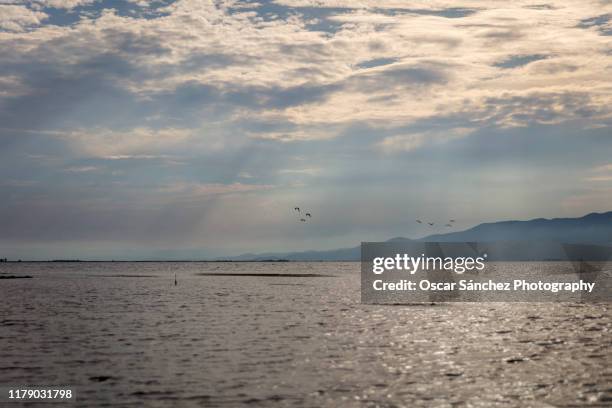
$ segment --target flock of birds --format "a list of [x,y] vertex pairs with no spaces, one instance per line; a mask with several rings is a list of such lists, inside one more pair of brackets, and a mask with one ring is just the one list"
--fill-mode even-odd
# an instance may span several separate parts
[[[455,222],[454,218],[453,220],[452,218],[451,221],[450,219],[446,225],[445,223],[445,227],[453,227],[453,225]],[[432,227],[436,224],[433,222],[427,222],[427,224],[431,227]],[[415,221],[419,224],[420,224],[424,223],[419,219],[418,219]]]
[[[307,220],[312,218],[312,216],[310,212],[303,211],[300,207],[294,207],[293,211],[297,212],[299,221],[302,222],[307,222]],[[445,225],[445,227],[453,227],[455,222],[455,219],[450,219]],[[435,226],[435,222],[428,222],[425,224],[427,224],[431,227]],[[422,223],[424,222],[419,219],[415,220],[419,224],[424,224]]]
[[295,210],[298,214],[300,223],[301,222],[306,222],[308,218],[309,219],[313,217],[312,216],[310,212],[304,212],[303,216],[302,213],[302,209],[299,207],[294,207],[294,212]]

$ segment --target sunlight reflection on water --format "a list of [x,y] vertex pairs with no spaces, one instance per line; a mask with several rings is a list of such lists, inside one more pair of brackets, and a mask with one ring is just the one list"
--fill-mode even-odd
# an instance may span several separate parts
[[[1,280],[0,327],[0,383],[37,385],[68,384],[77,388],[77,405],[192,406],[450,406],[464,404],[514,406],[556,404],[612,404],[612,351],[610,305],[502,303],[377,306],[360,304],[359,263],[25,263],[0,265],[0,273],[10,275],[29,274],[33,279]],[[204,273],[331,275],[327,276],[198,276]],[[174,287],[174,272],[179,284]]]

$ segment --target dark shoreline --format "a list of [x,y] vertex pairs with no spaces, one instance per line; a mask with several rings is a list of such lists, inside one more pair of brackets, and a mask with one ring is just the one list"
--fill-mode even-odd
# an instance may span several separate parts
[[322,274],[300,273],[243,273],[224,273],[208,272],[203,273],[195,273],[196,276],[217,276],[250,277],[336,277],[336,275]]

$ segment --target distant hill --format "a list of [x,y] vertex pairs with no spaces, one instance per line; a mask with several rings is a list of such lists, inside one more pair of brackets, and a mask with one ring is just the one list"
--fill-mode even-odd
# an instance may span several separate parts
[[265,261],[278,260],[301,261],[329,261],[352,260],[360,260],[360,246],[356,247],[322,251],[308,251],[288,253],[273,253],[251,254],[244,254],[230,259],[239,261],[256,260]]
[[425,241],[438,242],[456,242],[477,241],[482,242],[505,241],[548,241],[570,243],[578,243],[599,244],[612,243],[612,212],[592,213],[579,218],[558,218],[548,219],[540,218],[527,221],[506,221],[490,223],[484,223],[464,231],[430,235],[421,239]]
[[[524,221],[505,221],[490,223],[484,223],[463,231],[430,235],[416,240],[400,237],[390,239],[388,242],[408,241],[447,242],[493,242],[506,241],[537,242],[529,253],[529,259],[544,259],[557,258],[557,251],[552,250],[554,243],[595,244],[612,244],[612,211],[603,213],[592,213],[579,218],[559,218],[547,219],[541,218]],[[296,261],[358,261],[360,257],[360,246],[348,248],[322,251],[311,251],[284,253],[245,254],[231,259],[234,260],[265,260],[278,259]],[[508,258],[515,259],[519,253],[524,253],[523,248],[529,244],[524,244],[508,253]]]

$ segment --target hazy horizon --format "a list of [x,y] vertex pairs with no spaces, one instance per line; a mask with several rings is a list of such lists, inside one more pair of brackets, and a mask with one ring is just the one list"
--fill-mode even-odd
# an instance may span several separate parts
[[[588,213],[606,211],[612,201],[612,87],[612,2],[596,0],[481,2],[472,0],[324,2],[312,0],[213,1],[16,0],[0,4],[0,155],[0,257],[14,259],[142,259],[199,250],[203,257],[348,247],[364,240],[385,240],[395,236],[419,237],[501,220],[583,216]],[[302,223],[293,208],[298,206],[312,213],[312,218]],[[443,225],[450,219],[457,219],[451,230]]]
[[[350,243],[346,248],[331,247],[313,248],[298,248],[294,250],[276,250],[272,247],[262,251],[248,251],[225,253],[207,251],[207,248],[184,248],[180,249],[150,248],[143,250],[127,250],[117,256],[117,251],[107,256],[82,257],[83,254],[62,252],[61,248],[56,252],[49,253],[45,256],[40,256],[40,252],[34,251],[23,251],[7,261],[31,261],[36,262],[43,261],[96,261],[139,262],[158,261],[162,262],[183,261],[189,262],[194,261],[229,261],[233,260],[244,261],[254,261],[243,257],[250,255],[264,256],[271,255],[270,260],[285,259],[277,256],[295,253],[314,251],[316,252],[341,250],[359,246],[360,242]],[[387,237],[372,239],[365,238],[361,242],[385,241],[402,238],[419,240],[432,236],[440,235],[436,233],[415,237],[403,236]],[[492,221],[492,223],[499,223],[520,221],[525,222],[545,219],[551,221],[567,219],[567,217],[538,217],[530,220],[502,220]],[[477,224],[461,230],[447,229],[441,234],[466,231],[483,224]],[[602,211],[582,215],[584,216],[569,219],[575,219],[593,215],[608,214],[612,211]],[[38,254],[34,258],[31,254]],[[322,259],[315,261],[326,261]]]

